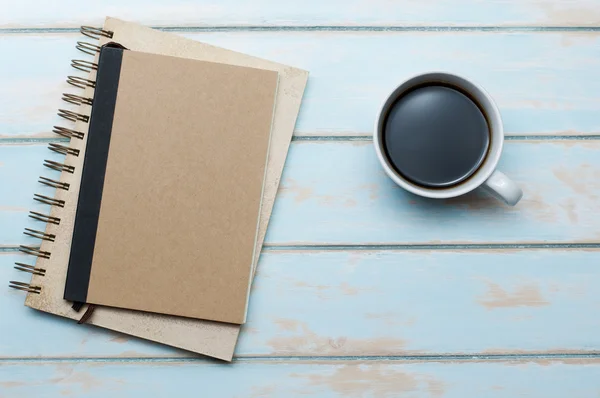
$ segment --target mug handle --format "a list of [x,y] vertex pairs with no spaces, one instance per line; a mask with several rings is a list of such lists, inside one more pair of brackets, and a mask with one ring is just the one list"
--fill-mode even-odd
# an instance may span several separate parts
[[511,206],[516,205],[523,196],[522,190],[511,180],[504,174],[502,172],[495,170],[490,177],[486,180],[482,186],[485,190],[493,196]]

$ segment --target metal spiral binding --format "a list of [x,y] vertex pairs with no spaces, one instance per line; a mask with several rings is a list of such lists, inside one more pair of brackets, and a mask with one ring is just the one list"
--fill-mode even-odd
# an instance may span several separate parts
[[72,94],[64,93],[62,99],[63,100],[72,104],[79,105],[92,105],[93,101],[91,98],[88,98],[77,95]]
[[95,81],[75,76],[68,76],[67,79],[67,83],[68,83],[76,87],[84,89],[87,87],[95,88]]
[[65,202],[64,200],[60,200],[42,195],[38,194],[34,194],[34,200],[38,201],[38,202],[52,206],[60,207],[64,207]]
[[88,122],[89,120],[89,116],[80,114],[80,113],[62,109],[59,109],[58,114],[60,116],[66,119],[74,122],[79,121]]
[[76,131],[76,130],[66,128],[58,126],[54,126],[52,131],[57,134],[62,136],[66,138],[74,138],[83,139],[84,137],[84,133]]
[[39,286],[29,285],[31,284],[15,281],[9,281],[9,287],[20,290],[30,293],[40,294],[41,292],[41,287]]
[[59,144],[51,143],[50,142],[49,147],[50,150],[64,155],[68,155],[79,156],[80,150],[78,149],[67,147]]
[[37,275],[44,276],[46,272],[46,270],[42,268],[37,268],[34,266],[18,262],[15,262],[15,264],[14,268],[18,270],[31,273]]
[[96,54],[100,52],[101,47],[97,45],[86,42],[84,42],[78,41],[76,46],[76,50],[77,49],[89,55],[95,56]]
[[40,176],[38,182],[45,185],[53,188],[57,188],[65,190],[69,190],[70,184],[68,183],[58,181],[54,180],[44,177]]
[[47,215],[37,212],[30,211],[29,217],[34,219],[45,223],[49,223],[57,225],[59,225],[61,220],[60,218]]
[[48,160],[44,160],[44,164],[43,165],[51,169],[62,172],[65,171],[65,172],[74,173],[75,168],[72,166],[61,163]]
[[[35,246],[21,245],[18,250],[39,259],[50,259],[51,255],[50,251]],[[96,39],[103,37],[112,38],[114,33],[97,27],[81,26],[81,34]],[[47,242],[55,242],[57,235],[41,230],[27,228],[22,232],[27,236]],[[59,108],[58,115],[72,122],[89,122],[89,115]],[[84,139],[84,133],[73,129],[59,126],[54,126],[52,131],[58,135],[70,139]],[[61,218],[30,210],[29,217],[37,221],[60,226]],[[67,102],[79,106],[85,105],[92,106],[93,99],[79,95],[64,93],[62,99]],[[64,155],[79,156],[80,150],[69,146],[55,143],[50,143],[48,148],[52,151]],[[44,160],[43,166],[60,172],[75,173],[75,166],[50,160]],[[76,87],[84,89],[89,88],[95,88],[96,82],[92,80],[75,76],[68,76],[67,82]],[[16,281],[9,281],[9,287],[31,293],[40,294],[43,287]],[[42,276],[46,275],[46,269],[15,261],[15,269],[35,275]],[[47,205],[62,208],[67,204],[63,200],[39,194],[34,194],[34,200]],[[56,189],[69,190],[71,184],[41,176],[37,181],[43,185]],[[82,60],[72,60],[71,66],[81,71],[88,73],[98,69],[98,65],[93,62]],[[77,42],[76,48],[84,53],[94,56],[100,52],[101,46],[85,42]]]
[[26,254],[27,254],[43,258],[49,259],[51,255],[51,253],[47,251],[43,251],[37,248],[29,246],[21,245],[20,244],[19,251],[20,251]]
[[25,228],[24,234],[32,237],[48,241],[54,242],[56,237],[56,235],[52,234],[50,234],[40,231],[28,228]]
[[81,26],[80,30],[82,34],[86,36],[94,39],[98,39],[102,36],[109,38],[113,38],[113,32],[100,28],[88,26]]
[[96,63],[88,61],[80,60],[72,60],[71,62],[71,66],[76,69],[86,72],[91,72],[92,70],[96,70],[98,69],[98,65]]

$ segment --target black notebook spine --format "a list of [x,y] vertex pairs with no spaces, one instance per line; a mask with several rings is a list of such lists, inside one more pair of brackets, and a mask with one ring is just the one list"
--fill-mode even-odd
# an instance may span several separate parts
[[[89,125],[85,156],[83,163],[82,174],[73,231],[64,295],[64,299],[77,303],[86,303],[99,218],[114,115],[116,103],[123,53],[123,47],[115,43],[108,43],[101,48],[97,64],[89,67],[97,70],[92,110],[88,121]],[[75,310],[80,306],[76,305]]]
[[[53,226],[60,225],[62,219],[52,210],[47,214],[34,211],[29,211],[29,216],[41,224],[46,224],[38,229],[26,228],[23,233],[28,236],[39,240],[40,245],[21,245],[18,250],[32,257],[34,264],[16,262],[14,268],[30,274],[42,277],[46,275],[47,270],[43,262],[52,258],[51,244],[55,241],[56,235],[51,232]],[[71,147],[72,140],[82,140],[86,138],[85,133],[69,127],[54,126],[52,130],[57,135],[70,140],[68,145],[53,143],[49,144],[49,149],[54,152],[65,156],[65,160],[61,162],[45,160],[43,164],[46,168],[64,173],[75,173],[75,166],[69,163],[68,156],[78,157],[82,155],[78,149]],[[9,281],[9,287],[33,294],[41,294],[43,286],[36,284],[17,281]],[[38,182],[47,187],[67,191],[71,188],[71,184],[63,181],[61,177],[57,179],[40,176]],[[81,26],[81,33],[93,39],[100,39],[101,37],[112,38],[113,32],[100,28]],[[89,116],[81,112],[59,109],[58,115],[71,122],[89,122]],[[61,208],[65,207],[65,201],[60,199],[34,193],[33,199],[52,208]],[[92,106],[93,99],[79,95],[64,93],[62,99],[67,102],[79,106]],[[95,87],[95,81],[75,76],[69,76],[67,82],[78,88]],[[101,50],[100,46],[85,42],[77,42],[77,48],[84,53],[95,56]],[[76,69],[87,72],[97,69],[97,65],[93,62],[82,60],[73,60],[71,65]]]

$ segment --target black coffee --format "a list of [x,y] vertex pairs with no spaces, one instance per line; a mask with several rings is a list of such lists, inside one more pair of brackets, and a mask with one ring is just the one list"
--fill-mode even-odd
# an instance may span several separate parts
[[485,159],[489,144],[489,128],[485,116],[476,103],[456,88],[434,84],[415,88],[402,96],[390,107],[383,128],[383,142],[387,156],[393,168],[405,178],[421,186],[438,188],[451,186],[465,180],[475,172]]

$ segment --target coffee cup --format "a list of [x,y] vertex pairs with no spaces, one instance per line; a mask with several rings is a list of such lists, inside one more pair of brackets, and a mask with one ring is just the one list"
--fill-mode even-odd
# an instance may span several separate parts
[[496,169],[503,149],[504,135],[500,112],[490,95],[480,86],[469,79],[453,74],[441,72],[431,72],[412,77],[397,86],[382,103],[375,124],[373,141],[378,158],[387,175],[399,186],[414,194],[429,198],[442,199],[461,196],[480,187],[495,197],[514,207],[523,195],[520,188],[504,174]]

